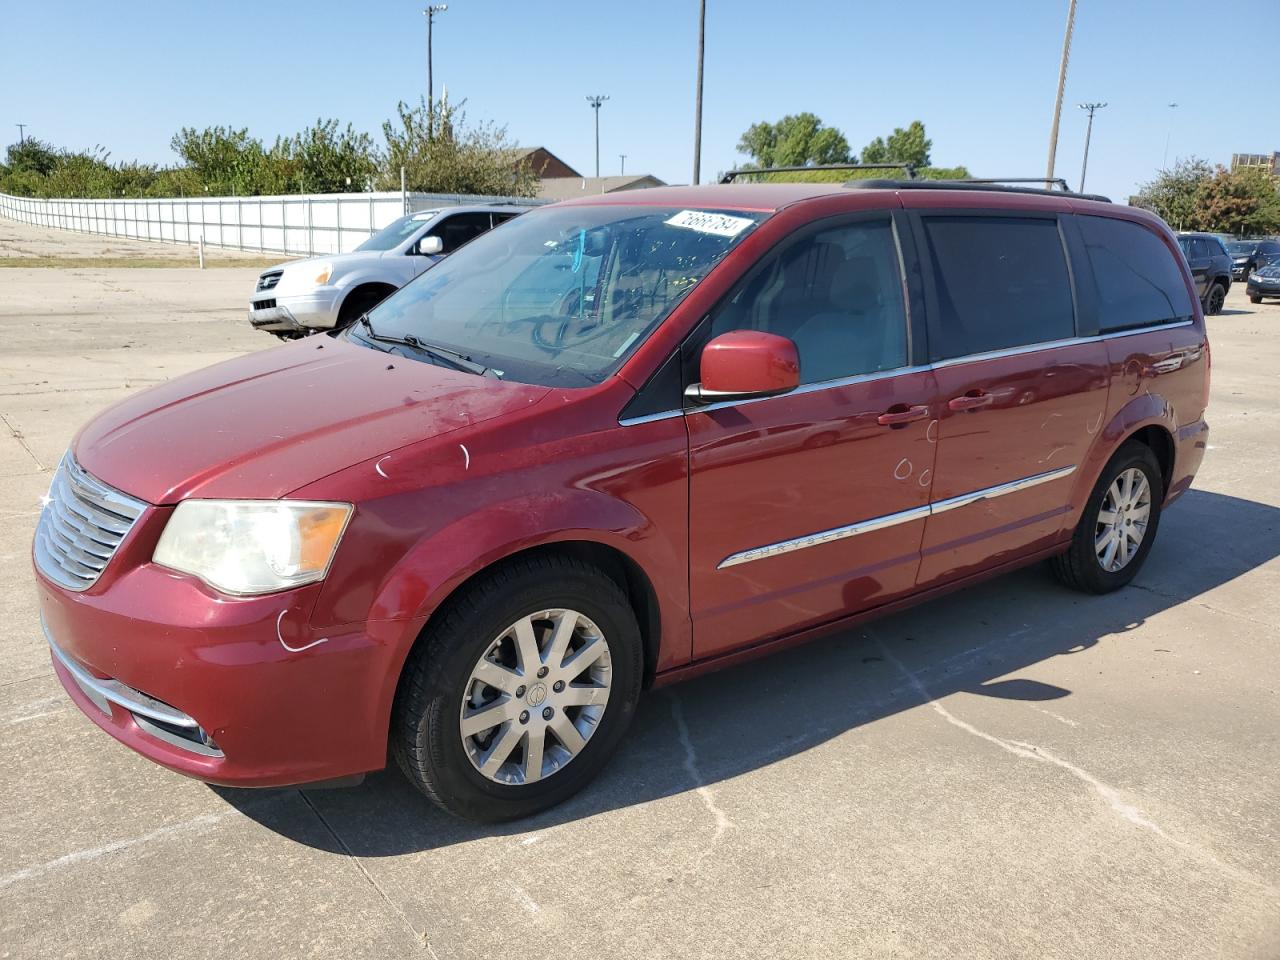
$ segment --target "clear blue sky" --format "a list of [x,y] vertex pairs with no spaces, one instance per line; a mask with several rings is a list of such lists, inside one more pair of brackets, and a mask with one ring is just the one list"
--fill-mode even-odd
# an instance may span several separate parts
[[[220,124],[242,126],[268,142],[321,117],[335,117],[376,135],[398,100],[418,98],[425,90],[425,3],[402,0],[229,2],[6,0],[4,16],[7,38],[0,64],[0,143],[17,139],[16,122],[28,123],[28,133],[66,147],[105,145],[115,158],[173,163],[168,142],[178,127]],[[916,118],[925,121],[938,165],[966,164],[976,175],[1042,175],[1068,0],[916,0],[896,14],[894,3],[708,0],[703,149],[703,180],[742,161],[734,146],[750,123],[808,109],[845,132],[854,148]],[[649,172],[671,182],[687,182],[691,174],[697,0],[517,2],[513,0],[453,0],[436,22],[435,77],[453,100],[465,98],[469,118],[497,121],[520,145],[544,145],[585,174],[593,172],[592,116],[584,95],[609,94],[601,116],[601,172],[616,173],[623,152],[629,172]],[[1058,172],[1077,186],[1085,131],[1084,99],[1110,102],[1096,120],[1087,187],[1123,199],[1160,167],[1170,132],[1169,158],[1193,156],[1228,164],[1231,153],[1280,150],[1280,127],[1231,97],[1231,73],[1273,73],[1274,38],[1245,24],[1268,5],[1219,10],[1190,0],[1080,0],[1058,155]]]

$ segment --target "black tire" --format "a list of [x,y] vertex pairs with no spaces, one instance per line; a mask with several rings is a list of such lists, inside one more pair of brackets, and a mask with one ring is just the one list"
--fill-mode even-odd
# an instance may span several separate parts
[[367,287],[354,291],[346,297],[340,309],[334,330],[341,330],[353,323],[362,315],[376,306],[394,292],[394,288],[374,287]]
[[[1163,478],[1159,464],[1150,448],[1141,442],[1131,441],[1121,447],[1103,470],[1085,506],[1068,550],[1050,561],[1051,568],[1058,579],[1071,588],[1093,594],[1109,593],[1126,585],[1136,576],[1151,549],[1157,535],[1164,492]],[[1133,467],[1141,471],[1150,487],[1150,511],[1145,532],[1136,552],[1126,565],[1115,571],[1105,570],[1098,556],[1094,541],[1098,532],[1098,517],[1109,489],[1118,476]]]
[[[643,659],[640,630],[624,590],[612,578],[585,562],[554,554],[514,560],[465,588],[432,619],[406,663],[392,712],[391,751],[408,779],[439,806],[460,817],[483,822],[498,822],[524,817],[556,805],[582,789],[606,765],[633,718],[642,685]],[[575,756],[561,768],[530,784],[497,783],[480,772],[468,757],[461,734],[461,710],[471,672],[504,629],[532,612],[550,608],[578,610],[598,626],[607,643],[613,671],[608,701],[593,733]]]
[[1227,290],[1225,286],[1219,281],[1215,281],[1210,287],[1206,297],[1206,301],[1204,307],[1206,315],[1219,315],[1224,307]]
[[1249,298],[1250,302],[1254,304],[1260,304],[1263,299],[1261,296],[1255,295],[1250,295]]

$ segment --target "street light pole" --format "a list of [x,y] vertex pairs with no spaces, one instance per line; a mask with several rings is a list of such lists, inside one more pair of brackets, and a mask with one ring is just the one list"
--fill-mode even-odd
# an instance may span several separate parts
[[26,124],[19,123],[15,125],[19,128],[20,134],[20,146],[24,145],[25,141],[25,128]]
[[1058,85],[1051,129],[1046,176],[1046,181],[1052,181],[1054,174],[1060,117],[1065,87],[1077,4],[1077,0],[1070,0],[1069,8],[1061,59]]
[[702,121],[703,83],[704,50],[705,44],[705,18],[706,4],[705,0],[700,0],[699,11],[698,45],[697,62],[695,106],[695,128],[692,184],[697,185],[700,181],[700,164]]
[[447,4],[432,4],[422,11],[427,20],[428,25],[427,36],[427,99],[429,132],[433,123],[433,22],[435,14],[445,12],[448,8]]
[[599,141],[599,118],[600,108],[604,102],[610,99],[607,95],[596,95],[594,96],[587,96],[586,99],[593,109],[595,116],[595,176],[598,180],[600,176]]
[[1080,183],[1080,192],[1084,193],[1085,179],[1086,175],[1093,120],[1096,111],[1107,106],[1106,102],[1091,102],[1078,104],[1079,109],[1087,110],[1089,115]]
[[619,154],[620,160],[620,175],[625,175],[625,162],[627,155],[625,154]]

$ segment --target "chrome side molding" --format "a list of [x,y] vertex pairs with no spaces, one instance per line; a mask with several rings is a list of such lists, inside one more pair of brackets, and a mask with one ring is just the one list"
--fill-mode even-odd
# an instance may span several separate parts
[[730,555],[718,564],[717,570],[804,549],[909,522],[1025,489],[1066,477],[1075,472],[1076,466],[1070,465],[917,507],[788,540],[756,547]]

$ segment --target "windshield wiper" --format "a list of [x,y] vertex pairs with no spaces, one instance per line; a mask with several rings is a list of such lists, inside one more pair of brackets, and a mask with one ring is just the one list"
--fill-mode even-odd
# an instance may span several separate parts
[[356,322],[368,331],[363,335],[367,338],[377,342],[406,346],[460,370],[482,376],[490,375],[499,378],[497,373],[484,365],[463,354],[441,347],[426,343],[412,334],[396,335],[380,334],[375,331],[367,314],[363,314]]

